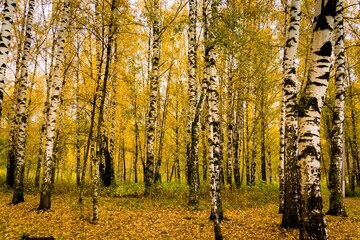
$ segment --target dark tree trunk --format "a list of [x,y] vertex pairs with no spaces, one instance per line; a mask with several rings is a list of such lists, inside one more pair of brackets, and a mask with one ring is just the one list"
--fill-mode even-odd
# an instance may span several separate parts
[[265,104],[264,99],[265,98],[264,93],[264,85],[262,82],[261,89],[261,113],[260,111],[261,119],[260,123],[261,125],[261,149],[261,171],[262,181],[266,182],[267,181],[266,170],[266,148],[265,144],[266,134],[266,125],[265,121],[266,113],[264,112],[266,107],[264,104]]
[[15,169],[16,161],[15,152],[16,151],[12,150],[16,148],[10,148],[8,152],[7,172],[6,179],[6,184],[9,189],[13,189],[14,183]]
[[114,173],[109,150],[108,145],[108,138],[106,135],[106,133],[103,133],[102,138],[102,158],[105,160],[100,162],[100,177],[104,186],[107,187],[108,187],[111,185]]

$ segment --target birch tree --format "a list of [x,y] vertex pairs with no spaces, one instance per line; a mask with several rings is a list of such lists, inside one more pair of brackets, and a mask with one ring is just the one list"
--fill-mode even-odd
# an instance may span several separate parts
[[[37,166],[36,170],[35,179],[35,188],[39,188],[40,184],[40,174],[42,165],[43,153],[44,138],[45,136],[47,123],[49,115],[49,106],[51,91],[51,87],[53,71],[55,53],[56,39],[55,31],[53,31],[53,39],[50,56],[50,60],[49,73],[47,77],[46,78],[46,99],[44,104],[43,115],[43,120],[44,118],[40,132],[40,136],[38,152]],[[47,59],[45,59],[45,72],[47,68]],[[52,10],[55,11],[55,9]]]
[[2,109],[4,93],[5,75],[6,69],[9,50],[9,48],[11,37],[12,28],[13,24],[14,12],[16,5],[16,1],[14,0],[5,0],[2,13],[3,15],[1,30],[0,43],[0,123],[1,121],[2,113]]
[[334,37],[335,43],[334,47],[335,61],[335,98],[333,115],[332,120],[332,128],[331,151],[330,162],[329,177],[330,205],[327,213],[328,215],[347,216],[343,202],[342,187],[342,180],[343,158],[344,154],[343,151],[344,145],[343,141],[344,133],[344,115],[345,93],[344,83],[345,73],[344,46],[344,40],[343,17],[342,13],[343,11],[342,0],[337,0],[336,5],[336,14],[334,24]]
[[196,115],[197,107],[197,66],[197,33],[196,29],[197,21],[197,0],[189,0],[189,17],[188,40],[188,71],[189,93],[189,103],[190,107],[189,122],[189,126],[188,131],[190,139],[188,150],[188,170],[190,187],[189,198],[189,205],[197,206],[199,202],[198,198],[199,184],[198,157],[198,149],[199,127],[200,121],[197,121],[198,119]]
[[152,34],[153,40],[151,44],[152,55],[151,58],[150,85],[150,95],[148,115],[147,119],[146,128],[147,133],[146,156],[146,163],[144,175],[145,191],[145,195],[149,195],[152,191],[154,180],[154,161],[155,139],[155,133],[158,98],[159,78],[159,72],[160,50],[161,31],[160,26],[160,4],[159,0],[152,0],[151,12]]
[[295,228],[299,226],[299,204],[298,183],[297,158],[296,160],[297,154],[298,116],[297,107],[298,109],[297,98],[296,60],[296,57],[299,40],[301,8],[301,0],[292,0],[290,7],[290,19],[285,47],[283,79],[283,86],[285,106],[285,118],[284,120],[285,130],[284,134],[285,138],[285,145],[284,184],[284,200],[282,221],[281,226],[284,227],[290,227]]
[[104,114],[105,102],[107,95],[107,86],[110,79],[110,68],[112,57],[114,37],[116,30],[114,19],[114,15],[116,6],[116,0],[112,0],[111,4],[110,13],[110,20],[108,28],[106,47],[106,55],[103,84],[102,89],[99,114],[98,125],[97,151],[97,157],[100,164],[100,176],[102,181],[104,185],[108,187],[111,185],[112,173],[112,169],[108,145],[108,140],[106,128],[103,123],[104,119]]
[[34,10],[35,4],[35,0],[30,0],[28,4],[28,9],[26,27],[25,40],[23,53],[21,61],[21,74],[19,83],[18,96],[17,102],[18,102],[17,116],[16,116],[18,123],[18,127],[16,155],[16,162],[14,184],[14,192],[12,202],[13,204],[17,204],[24,201],[24,179],[25,157],[26,135],[26,124],[27,120],[26,111],[26,96],[28,81],[28,68],[30,57],[30,51],[32,39],[32,27]]
[[331,36],[334,24],[335,8],[336,0],[316,0],[315,4],[313,36],[313,40],[311,52],[309,77],[299,103],[299,117],[298,121],[299,127],[299,139],[298,144],[299,150],[298,161],[298,165],[300,169],[300,197],[301,195],[300,208],[301,223],[300,228],[300,239],[328,239],[328,233],[322,205],[322,198],[320,190],[320,158],[321,154],[320,149],[320,118],[327,88],[330,71],[332,47]]
[[[16,154],[17,128],[18,130],[16,116],[15,112],[18,107],[17,99],[19,88],[19,78],[18,73],[21,68],[20,65],[22,46],[23,44],[21,40],[18,47],[18,56],[16,63],[15,86],[13,96],[11,111],[12,114],[10,118],[9,147],[8,152],[7,163],[6,184],[9,189],[13,189],[14,183],[14,179],[16,159]],[[3,8],[4,18],[2,24],[0,44],[0,98],[0,124],[1,122],[2,112],[2,108],[4,92],[5,75],[11,37],[10,32],[12,31],[13,25],[14,12],[16,1],[5,1],[4,10]]]
[[279,164],[279,213],[283,213],[284,209],[284,205],[285,187],[284,164],[285,166],[285,136],[284,132],[285,128],[285,121],[284,123],[285,115],[285,102],[284,93],[282,97],[281,107],[280,128],[280,143]]
[[[280,136],[279,163],[279,213],[283,213],[284,204],[285,188],[285,178],[284,174],[285,162],[285,96],[284,89],[282,92],[280,120],[280,124],[279,128]],[[283,3],[284,7],[285,18],[284,25],[284,30],[283,34],[285,37],[285,39],[287,39],[288,33],[287,29],[288,21],[288,5],[289,0],[285,0]],[[283,66],[283,76],[285,72],[285,57],[286,47],[284,46],[283,54],[284,53],[283,63],[282,68]]]
[[208,115],[209,127],[209,150],[210,172],[210,187],[212,207],[211,213],[214,224],[215,239],[222,239],[222,235],[220,225],[222,218],[222,210],[220,186],[221,163],[220,162],[221,157],[220,154],[220,130],[220,120],[218,102],[219,104],[219,94],[217,88],[217,77],[215,44],[216,40],[215,29],[215,24],[214,22],[217,10],[217,5],[211,0],[206,0],[203,2],[204,8],[204,14],[206,18],[205,24],[208,32],[208,37],[205,42],[205,47],[208,52],[209,59],[208,66],[208,81],[209,79],[208,92],[209,116]]
[[62,85],[62,81],[61,72],[64,59],[65,34],[70,8],[70,0],[65,0],[63,3],[63,14],[56,43],[57,45],[57,51],[54,69],[54,75],[53,79],[52,92],[49,104],[49,117],[47,122],[46,131],[46,138],[45,157],[43,177],[40,195],[40,203],[38,209],[41,210],[46,210],[51,208],[52,173],[53,175],[52,169],[54,164],[53,159],[53,151],[54,143],[55,127],[57,119],[57,111],[59,106],[61,89]]
[[[232,187],[232,175],[233,169],[232,162],[233,164],[234,144],[234,94],[234,73],[233,69],[234,61],[232,54],[229,54],[227,62],[228,62],[228,74],[227,95],[228,101],[227,108],[227,132],[228,136],[227,147],[227,164],[226,162],[227,170],[227,182],[229,185],[231,189]],[[235,173],[235,168],[234,171]]]

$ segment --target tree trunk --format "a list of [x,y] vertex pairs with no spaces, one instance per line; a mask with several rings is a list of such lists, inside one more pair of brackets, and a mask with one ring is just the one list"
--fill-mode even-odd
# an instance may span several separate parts
[[[36,172],[35,181],[35,188],[39,189],[40,185],[40,175],[42,164],[42,163],[44,156],[43,150],[44,144],[44,139],[46,132],[46,128],[49,116],[49,105],[51,93],[51,86],[52,82],[53,68],[55,52],[56,41],[57,39],[54,30],[53,35],[53,39],[50,57],[51,55],[50,62],[49,73],[46,79],[46,98],[43,111],[43,117],[44,121],[41,128],[39,144],[38,155]],[[44,63],[47,64],[46,62]]]
[[112,175],[112,168],[110,155],[109,150],[108,141],[108,134],[105,126],[103,129],[101,135],[101,140],[100,144],[101,150],[101,159],[99,167],[100,167],[100,178],[102,182],[105,187],[109,187],[111,185]]
[[234,142],[234,128],[233,130],[234,122],[234,103],[233,74],[233,56],[229,54],[228,59],[228,74],[227,95],[228,101],[227,108],[227,133],[228,137],[227,146],[227,164],[226,162],[227,168],[226,166],[227,172],[227,183],[232,189],[232,182],[233,164]]
[[252,139],[253,139],[252,142],[253,146],[252,147],[252,153],[251,172],[251,180],[250,186],[255,186],[256,171],[256,167],[257,149],[257,141],[256,143],[257,132],[256,128],[257,122],[256,113],[257,115],[257,108],[256,103],[254,103],[253,110],[253,121],[252,121],[254,125],[253,124]]
[[265,96],[264,95],[264,83],[262,83],[261,86],[261,99],[260,121],[260,125],[261,131],[260,129],[261,139],[261,175],[262,181],[266,183],[267,179],[266,172],[266,148],[265,144],[266,138],[266,112],[265,108],[266,108],[264,100]]
[[16,77],[15,87],[13,95],[13,99],[12,103],[10,123],[9,140],[8,146],[9,144],[9,146],[7,158],[7,167],[6,180],[6,184],[9,189],[13,189],[14,183],[15,172],[16,160],[16,154],[17,150],[16,150],[18,134],[18,126],[19,124],[16,112],[19,107],[18,106],[18,101],[17,101],[19,93],[20,83],[18,79]]
[[298,228],[300,219],[299,210],[299,189],[297,164],[297,154],[298,144],[297,140],[298,136],[298,114],[297,91],[296,66],[295,64],[299,40],[301,9],[301,0],[292,0],[290,7],[290,20],[285,47],[283,78],[283,87],[285,102],[285,117],[284,122],[285,126],[285,130],[284,134],[285,138],[285,157],[284,174],[285,188],[283,216],[281,226],[283,227]]
[[26,31],[24,49],[21,62],[21,74],[19,84],[18,105],[17,114],[16,118],[18,119],[18,129],[16,153],[16,164],[14,178],[14,192],[12,202],[13,204],[17,204],[24,201],[24,178],[25,158],[26,136],[26,124],[27,120],[26,109],[26,95],[28,82],[28,68],[30,57],[30,51],[32,38],[31,33],[32,30],[33,16],[35,5],[35,0],[30,0],[28,4],[28,9],[26,25]]
[[153,40],[151,45],[152,53],[150,79],[150,97],[149,104],[148,117],[146,125],[147,136],[146,153],[146,161],[144,177],[145,189],[144,196],[148,195],[153,192],[154,174],[154,160],[155,138],[155,133],[158,98],[159,82],[159,72],[160,50],[161,31],[160,22],[160,5],[159,0],[154,0],[152,3],[151,13],[152,32]]
[[[244,113],[245,111],[244,122],[243,134],[244,142],[245,140],[243,147],[243,155],[245,159],[246,171],[246,182],[247,186],[250,186],[251,184],[251,169],[250,165],[249,146],[250,137],[249,130],[249,122],[248,117],[249,119],[248,104],[248,100],[244,100]],[[248,96],[248,90],[246,90],[246,96]]]
[[125,129],[122,130],[121,148],[121,154],[122,158],[121,156],[123,167],[123,181],[126,182],[126,158],[125,154],[126,156],[125,150],[126,152],[125,147],[125,140],[124,133]]
[[5,76],[8,56],[11,37],[11,35],[13,24],[14,12],[16,5],[16,1],[14,0],[5,0],[2,13],[3,15],[1,30],[0,47],[0,122],[1,124],[3,102],[4,92]]
[[[189,10],[188,47],[188,71],[189,93],[190,114],[189,115],[189,126],[188,130],[190,138],[189,146],[190,145],[188,161],[189,162],[188,167],[190,191],[189,192],[189,205],[197,207],[199,203],[198,197],[199,187],[199,169],[198,165],[199,132],[201,128],[200,120],[204,96],[204,91],[202,91],[199,102],[197,99],[198,98],[197,87],[197,26],[197,0],[189,0]],[[204,30],[204,36],[206,31]],[[206,78],[204,75],[204,79]]]
[[267,164],[268,162],[269,176],[269,182],[272,183],[272,163],[271,158],[272,160],[271,155],[271,149],[269,145],[268,148],[268,152],[267,150],[268,155]]
[[138,183],[138,179],[137,168],[139,156],[139,152],[140,138],[139,129],[137,117],[137,107],[136,98],[135,96],[134,103],[134,113],[135,125],[134,129],[135,133],[135,148],[134,171],[134,182],[137,183]]
[[342,189],[342,171],[344,164],[344,143],[343,139],[344,135],[344,113],[345,93],[344,84],[345,72],[344,49],[344,40],[343,17],[342,13],[343,11],[342,0],[337,0],[336,5],[336,13],[334,26],[335,44],[334,48],[335,60],[335,98],[332,122],[331,156],[330,157],[329,182],[330,198],[330,206],[328,212],[325,214],[339,216],[347,216],[343,202]]
[[280,139],[279,168],[279,213],[283,213],[284,207],[285,186],[285,178],[284,174],[285,158],[285,120],[284,122],[285,116],[285,98],[284,93],[283,93],[281,105],[281,109],[280,130]]
[[[109,152],[110,168],[111,166],[109,175],[110,174],[111,174],[110,179],[111,177],[111,183],[115,183],[115,163],[114,159],[115,143],[115,134],[116,114],[116,109],[117,101],[116,92],[117,94],[116,88],[116,84],[117,76],[115,75],[113,80],[112,82],[113,96],[112,96],[110,101],[111,109],[111,119],[110,117],[111,125],[109,143]],[[115,63],[117,63],[116,58],[115,59]]]
[[[98,100],[98,97],[100,89],[100,83],[99,79],[96,83],[96,87],[94,95],[92,104],[92,108],[90,118],[90,124],[87,142],[84,154],[82,172],[81,177],[81,181],[79,195],[79,203],[83,202],[82,201],[83,193],[83,189],[85,182],[86,173],[87,167],[87,162],[89,157],[89,153],[90,151],[91,159],[93,159],[92,154],[93,156],[94,132],[95,119],[96,109],[96,104]],[[91,166],[92,168],[92,162],[90,162],[90,173],[92,173]]]
[[[111,14],[109,26],[107,43],[106,48],[106,58],[105,63],[104,78],[102,83],[99,112],[97,128],[96,147],[95,155],[93,160],[94,164],[93,194],[93,217],[92,221],[96,224],[99,219],[98,204],[98,190],[100,177],[105,186],[110,186],[109,179],[111,182],[111,176],[108,177],[106,164],[110,165],[109,164],[109,159],[107,145],[107,137],[106,131],[104,127],[104,112],[107,89],[107,85],[109,78],[110,65],[111,61],[111,57],[112,43],[114,34],[113,29],[113,13],[115,6],[116,1],[112,0],[111,5]],[[98,79],[101,79],[101,69],[102,55],[103,51],[104,47],[102,45],[101,51],[101,55],[98,53]],[[97,14],[96,18],[100,17],[98,14],[98,5],[95,6]],[[104,31],[104,26],[101,30]],[[100,173],[104,170],[103,174]],[[105,37],[105,34],[101,35]]]
[[175,121],[176,119],[175,136],[175,157],[174,166],[176,175],[175,177],[180,184],[180,161],[179,156],[180,148],[179,143],[180,145],[179,136],[180,129],[179,124],[180,126],[179,119],[179,99],[177,96],[176,100]]
[[310,74],[302,96],[299,103],[299,145],[298,166],[300,169],[300,188],[301,192],[300,211],[301,220],[300,233],[300,239],[328,239],[328,235],[325,218],[323,211],[322,198],[320,190],[320,158],[321,154],[320,149],[320,119],[323,103],[328,85],[328,80],[330,72],[331,58],[332,49],[331,36],[334,22],[335,10],[335,0],[325,1],[316,0],[315,5],[315,12],[313,38],[311,57]]
[[239,98],[239,95],[237,95],[237,99],[236,103],[237,107],[237,113],[235,117],[235,122],[233,130],[233,139],[234,159],[234,178],[235,184],[237,189],[239,189],[241,185],[240,170],[240,147],[243,140],[240,133],[243,129],[243,109],[242,102]]
[[[80,114],[79,95],[79,70],[77,70],[76,73],[75,85],[76,91],[75,99],[76,107],[76,142],[75,146],[76,154],[76,182],[78,187],[80,187],[81,181],[81,174],[80,176],[81,170],[81,144],[80,137],[81,139],[80,130],[81,127],[80,122]],[[79,68],[80,67],[79,65],[81,64],[78,64]],[[77,60],[80,61],[80,59]]]
[[154,183],[160,182],[161,184],[161,175],[160,171],[162,162],[163,148],[165,133],[165,129],[167,114],[168,105],[170,100],[169,99],[170,83],[172,75],[171,74],[172,66],[171,64],[169,71],[168,79],[167,84],[163,109],[163,113],[162,118],[160,124],[159,133],[158,140],[159,138],[158,148],[157,159],[155,171],[154,176]]
[[208,36],[205,42],[209,57],[209,61],[207,64],[209,65],[208,72],[209,82],[208,93],[209,115],[209,125],[210,129],[209,138],[210,179],[211,197],[212,202],[211,217],[214,223],[214,227],[215,239],[222,239],[222,235],[220,227],[220,223],[223,218],[222,206],[221,201],[220,180],[221,174],[220,137],[221,132],[220,125],[219,106],[218,108],[219,100],[219,95],[216,84],[217,74],[215,52],[215,35],[214,22],[217,5],[211,0],[204,0],[204,12],[206,16],[205,25],[207,26]]
[[[112,183],[116,183],[115,172],[115,141],[116,139],[115,134],[116,118],[116,114],[117,110],[116,107],[118,102],[117,97],[117,88],[118,76],[118,72],[116,67],[114,67],[113,79],[111,83],[112,90],[112,94],[110,102],[111,113],[110,122],[111,126],[110,133],[109,146],[109,150],[111,167],[111,181]],[[114,43],[114,64],[117,65],[119,64],[118,57],[118,46],[116,40]],[[117,30],[117,24],[115,24],[114,29],[114,33],[116,36]]]
[[[106,56],[104,74],[103,84],[102,89],[100,106],[99,113],[99,117],[97,133],[97,143],[96,158],[99,158],[100,169],[99,171],[101,180],[107,187],[111,185],[112,173],[111,159],[110,158],[108,148],[108,141],[107,132],[104,128],[104,123],[103,125],[104,117],[104,113],[105,103],[107,92],[107,87],[110,76],[110,67],[112,56],[112,50],[115,32],[116,30],[114,24],[114,14],[116,6],[116,0],[112,0],[110,9],[111,13],[107,36],[106,49]],[[101,67],[98,68],[99,72],[98,73],[101,77]],[[95,218],[94,221],[98,221]]]
[[[203,171],[203,182],[206,182],[208,179],[208,164],[209,166],[208,159],[208,152],[209,154],[208,145],[208,139],[207,135],[208,131],[208,125],[207,120],[203,119],[202,130],[202,145],[203,149],[202,153],[202,157],[203,167],[202,165]],[[204,114],[205,116],[205,113]]]
[[[354,95],[353,87],[353,83],[350,79],[351,74],[350,69],[349,67],[347,72],[348,78],[348,89],[349,93],[348,94],[350,113],[351,124],[351,128],[352,136],[347,138],[348,140],[346,146],[350,146],[350,152],[352,160],[352,167],[351,169],[350,164],[349,157],[347,157],[347,163],[348,173],[350,184],[350,190],[351,194],[355,194],[356,183],[356,181],[359,186],[360,182],[357,177],[358,175],[358,170],[359,157],[358,152],[357,129],[357,118],[355,109],[355,105],[353,97]],[[349,152],[347,155],[349,156]]]
[[[284,174],[285,162],[285,117],[286,113],[285,108],[285,92],[283,88],[282,91],[281,111],[280,128],[280,148],[279,155],[280,153],[279,160],[279,213],[283,213],[284,204],[285,188],[285,178]],[[288,37],[288,33],[287,29],[288,25],[289,5],[289,0],[284,1],[284,13],[285,18],[284,23],[284,34],[283,34],[286,40]],[[284,58],[283,60],[283,72],[284,74],[285,66],[285,60]],[[283,51],[284,57],[285,59],[286,48],[285,46]]]
[[45,160],[42,185],[40,196],[40,203],[38,209],[41,210],[45,210],[50,209],[51,205],[52,172],[53,162],[52,156],[53,152],[54,138],[55,128],[57,116],[57,111],[59,103],[59,97],[61,90],[61,81],[62,83],[61,72],[62,66],[64,59],[65,31],[65,28],[67,24],[70,7],[70,0],[65,0],[63,7],[63,15],[59,31],[57,43],[58,44],[56,57],[56,61],[54,71],[53,90],[52,95],[50,100],[49,113],[49,120],[47,124],[46,131],[46,139]]
[[359,171],[358,173],[359,159],[358,143],[357,138],[357,116],[356,116],[354,100],[352,99],[353,97],[352,95],[354,94],[353,89],[352,83],[349,83],[350,97],[351,115],[351,119],[352,137],[350,147],[351,145],[352,166],[352,171],[351,176],[353,188],[352,186],[352,191],[354,194],[355,188],[355,183],[356,181],[358,186],[360,183],[358,177]]
[[[20,84],[22,64],[23,46],[23,42],[20,42],[18,49],[18,56],[16,60],[15,84],[14,89],[11,109],[10,114],[10,125],[8,149],[7,163],[7,167],[6,184],[9,189],[13,189],[14,183],[15,172],[17,151],[17,144],[19,125],[19,119],[17,116],[17,112],[19,108],[19,104],[18,100],[19,98]],[[25,22],[22,27],[26,30],[25,27]],[[26,15],[26,10],[24,10],[24,15]],[[23,33],[25,39],[25,32],[24,34]]]

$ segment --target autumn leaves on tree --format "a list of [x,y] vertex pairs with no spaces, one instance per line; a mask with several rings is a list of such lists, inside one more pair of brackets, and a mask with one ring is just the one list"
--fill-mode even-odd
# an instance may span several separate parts
[[[145,196],[152,198],[162,191],[163,182],[177,182],[186,186],[189,210],[199,209],[204,185],[210,195],[211,209],[209,215],[214,224],[215,239],[221,239],[223,234],[220,225],[223,218],[222,191],[243,194],[237,190],[243,187],[255,189],[263,184],[280,185],[279,210],[282,215],[281,226],[285,228],[299,228],[301,239],[327,239],[329,235],[327,231],[320,188],[327,181],[330,197],[329,215],[347,216],[343,199],[345,194],[356,194],[360,180],[357,134],[358,68],[356,50],[358,30],[345,21],[344,11],[353,7],[352,1],[330,0],[316,0],[310,11],[309,2],[299,0],[272,2],[274,8],[269,10],[269,2],[233,0],[223,2],[210,0],[168,1],[161,0],[138,1],[116,0],[77,1],[61,0],[38,4],[32,0],[16,5],[15,1],[5,0],[3,9],[0,45],[0,105],[1,149],[6,149],[6,186],[13,190],[12,204],[23,202],[28,180],[40,191],[39,210],[51,209],[51,194],[57,183],[68,180],[78,186],[80,205],[91,191],[92,199],[92,223],[101,221],[99,199],[103,189],[111,189],[130,182],[141,186]],[[348,38],[344,37],[345,32],[353,33]],[[350,92],[345,100],[345,91]]]

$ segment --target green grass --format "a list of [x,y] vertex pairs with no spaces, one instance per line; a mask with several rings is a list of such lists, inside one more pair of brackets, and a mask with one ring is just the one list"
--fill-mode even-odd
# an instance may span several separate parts
[[[139,183],[119,182],[109,187],[100,187],[99,191],[100,197],[117,198],[122,198],[121,204],[130,208],[134,208],[147,209],[155,206],[160,208],[169,209],[182,209],[189,208],[188,203],[188,199],[189,189],[186,183],[172,182],[165,182],[155,185],[153,194],[145,198],[143,195],[144,191],[144,183]],[[223,209],[240,209],[258,207],[266,205],[270,203],[277,204],[279,195],[278,183],[266,183],[260,182],[253,186],[243,186],[239,189],[233,188],[234,189],[222,188]],[[71,177],[64,177],[62,181],[59,178],[54,185],[53,195],[71,194],[76,199],[79,195],[79,188],[76,186],[75,179]],[[209,209],[211,205],[209,184],[201,184],[199,192],[199,205],[197,209]],[[25,182],[25,194],[38,195],[40,190],[34,187],[33,176],[29,177]],[[5,183],[5,170],[0,168],[0,185],[3,191],[11,193],[12,191],[6,188]],[[93,186],[89,180],[84,187],[84,197],[91,198]],[[326,207],[328,199],[328,191],[326,187],[326,183],[322,183],[322,188],[323,198]],[[353,197],[360,200],[360,194],[358,191]]]

